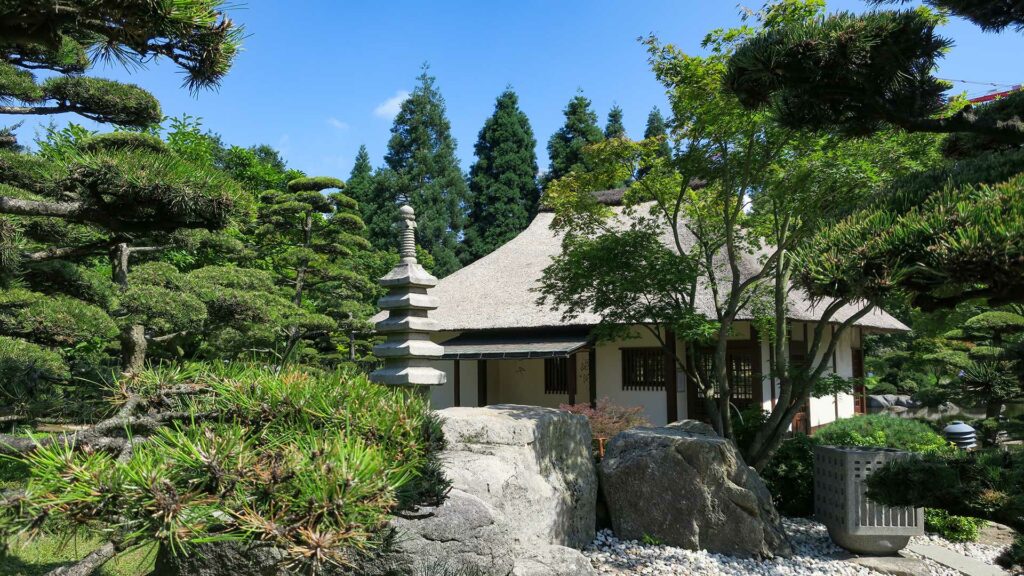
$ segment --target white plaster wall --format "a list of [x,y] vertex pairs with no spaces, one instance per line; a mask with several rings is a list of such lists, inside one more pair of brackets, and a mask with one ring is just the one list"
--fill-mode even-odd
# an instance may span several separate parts
[[497,375],[497,393],[493,399],[489,398],[492,403],[506,403],[553,407],[568,401],[568,395],[550,395],[544,393],[544,359],[525,359],[523,360],[509,360],[489,361],[496,365]]
[[[645,417],[654,425],[663,425],[667,423],[665,391],[626,391],[622,390],[621,371],[621,349],[629,347],[651,347],[660,346],[658,340],[642,327],[633,332],[638,337],[620,341],[599,344],[596,353],[597,399],[606,397],[614,404],[630,407],[635,406],[642,406]],[[680,418],[685,415],[685,380],[677,370],[677,400]]]
[[446,381],[443,385],[430,387],[430,403],[432,408],[439,409],[450,407],[454,405],[454,379],[453,372],[454,362],[449,360],[443,360],[434,365],[436,368],[446,373]]

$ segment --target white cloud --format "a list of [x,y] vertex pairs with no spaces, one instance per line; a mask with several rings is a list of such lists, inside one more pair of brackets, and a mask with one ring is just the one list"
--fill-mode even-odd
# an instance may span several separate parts
[[403,102],[409,98],[410,94],[407,90],[399,90],[393,97],[389,98],[376,107],[373,112],[378,117],[390,119],[397,115]]
[[327,121],[329,125],[339,130],[348,130],[350,125],[345,122],[341,121],[334,117],[330,117]]

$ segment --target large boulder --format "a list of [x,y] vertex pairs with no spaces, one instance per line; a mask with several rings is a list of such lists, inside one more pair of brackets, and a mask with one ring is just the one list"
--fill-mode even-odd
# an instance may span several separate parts
[[595,536],[596,519],[597,477],[591,450],[591,433],[586,417],[550,408],[514,405],[495,405],[484,408],[451,408],[439,411],[448,446],[442,457],[446,474],[455,488],[476,496],[502,513],[517,545],[549,544],[581,548],[592,542]]
[[[442,505],[419,509],[392,519],[389,526],[394,529],[393,545],[387,553],[352,573],[361,576],[412,576],[465,573],[486,576],[596,576],[591,563],[577,550],[591,543],[595,537],[597,476],[591,451],[590,425],[585,417],[551,409],[528,406],[498,405],[484,408],[451,408],[439,412],[448,446],[441,456],[446,474],[453,486]],[[207,544],[188,557],[174,558],[162,553],[158,558],[156,576],[285,576],[281,550],[268,547],[253,548],[231,543]]]
[[396,534],[394,550],[383,558],[378,573],[387,574],[426,574],[425,568],[431,567],[441,574],[440,568],[471,570],[475,573],[502,575],[509,574],[514,567],[513,540],[499,512],[478,498],[454,488],[439,507],[420,509],[414,514],[394,518],[390,523]]
[[609,442],[601,466],[602,486],[615,533],[622,539],[638,539],[652,537],[668,545],[747,557],[789,556],[792,551],[768,491],[757,473],[745,464],[733,443],[707,430],[692,426],[678,426],[671,428],[636,428],[620,433]]

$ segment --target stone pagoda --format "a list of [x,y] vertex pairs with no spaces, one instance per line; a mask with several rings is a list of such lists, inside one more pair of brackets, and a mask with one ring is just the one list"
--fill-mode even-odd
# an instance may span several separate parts
[[428,317],[428,312],[437,308],[437,300],[428,294],[428,289],[437,285],[437,279],[428,273],[417,261],[415,253],[415,216],[413,208],[404,204],[400,209],[401,242],[400,247],[401,262],[379,281],[389,292],[377,302],[380,308],[388,312],[388,317],[376,324],[376,331],[387,337],[385,342],[374,347],[374,354],[385,362],[383,367],[370,374],[371,381],[387,385],[412,387],[442,385],[446,380],[446,374],[432,366],[440,358],[444,350],[442,346],[431,341],[430,334],[436,330],[436,323]]

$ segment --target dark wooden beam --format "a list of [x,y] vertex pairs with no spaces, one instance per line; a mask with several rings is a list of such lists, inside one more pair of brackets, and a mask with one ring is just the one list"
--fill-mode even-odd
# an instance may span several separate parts
[[596,408],[597,404],[597,363],[596,346],[592,346],[588,352],[588,375],[589,399],[591,408]]
[[460,360],[453,360],[453,387],[454,399],[453,406],[457,407],[461,406],[461,379]]
[[664,352],[664,361],[667,423],[671,423],[678,420],[678,405],[675,360],[676,337],[674,331],[666,329],[665,334],[665,338],[666,348]]
[[488,402],[487,395],[487,360],[482,359],[477,361],[477,384],[478,388],[477,392],[478,400],[478,406],[481,407],[487,406]]
[[568,394],[568,403],[573,406],[576,402],[577,385],[576,380],[577,373],[576,358],[575,354],[567,356],[565,364],[566,378],[566,386]]

